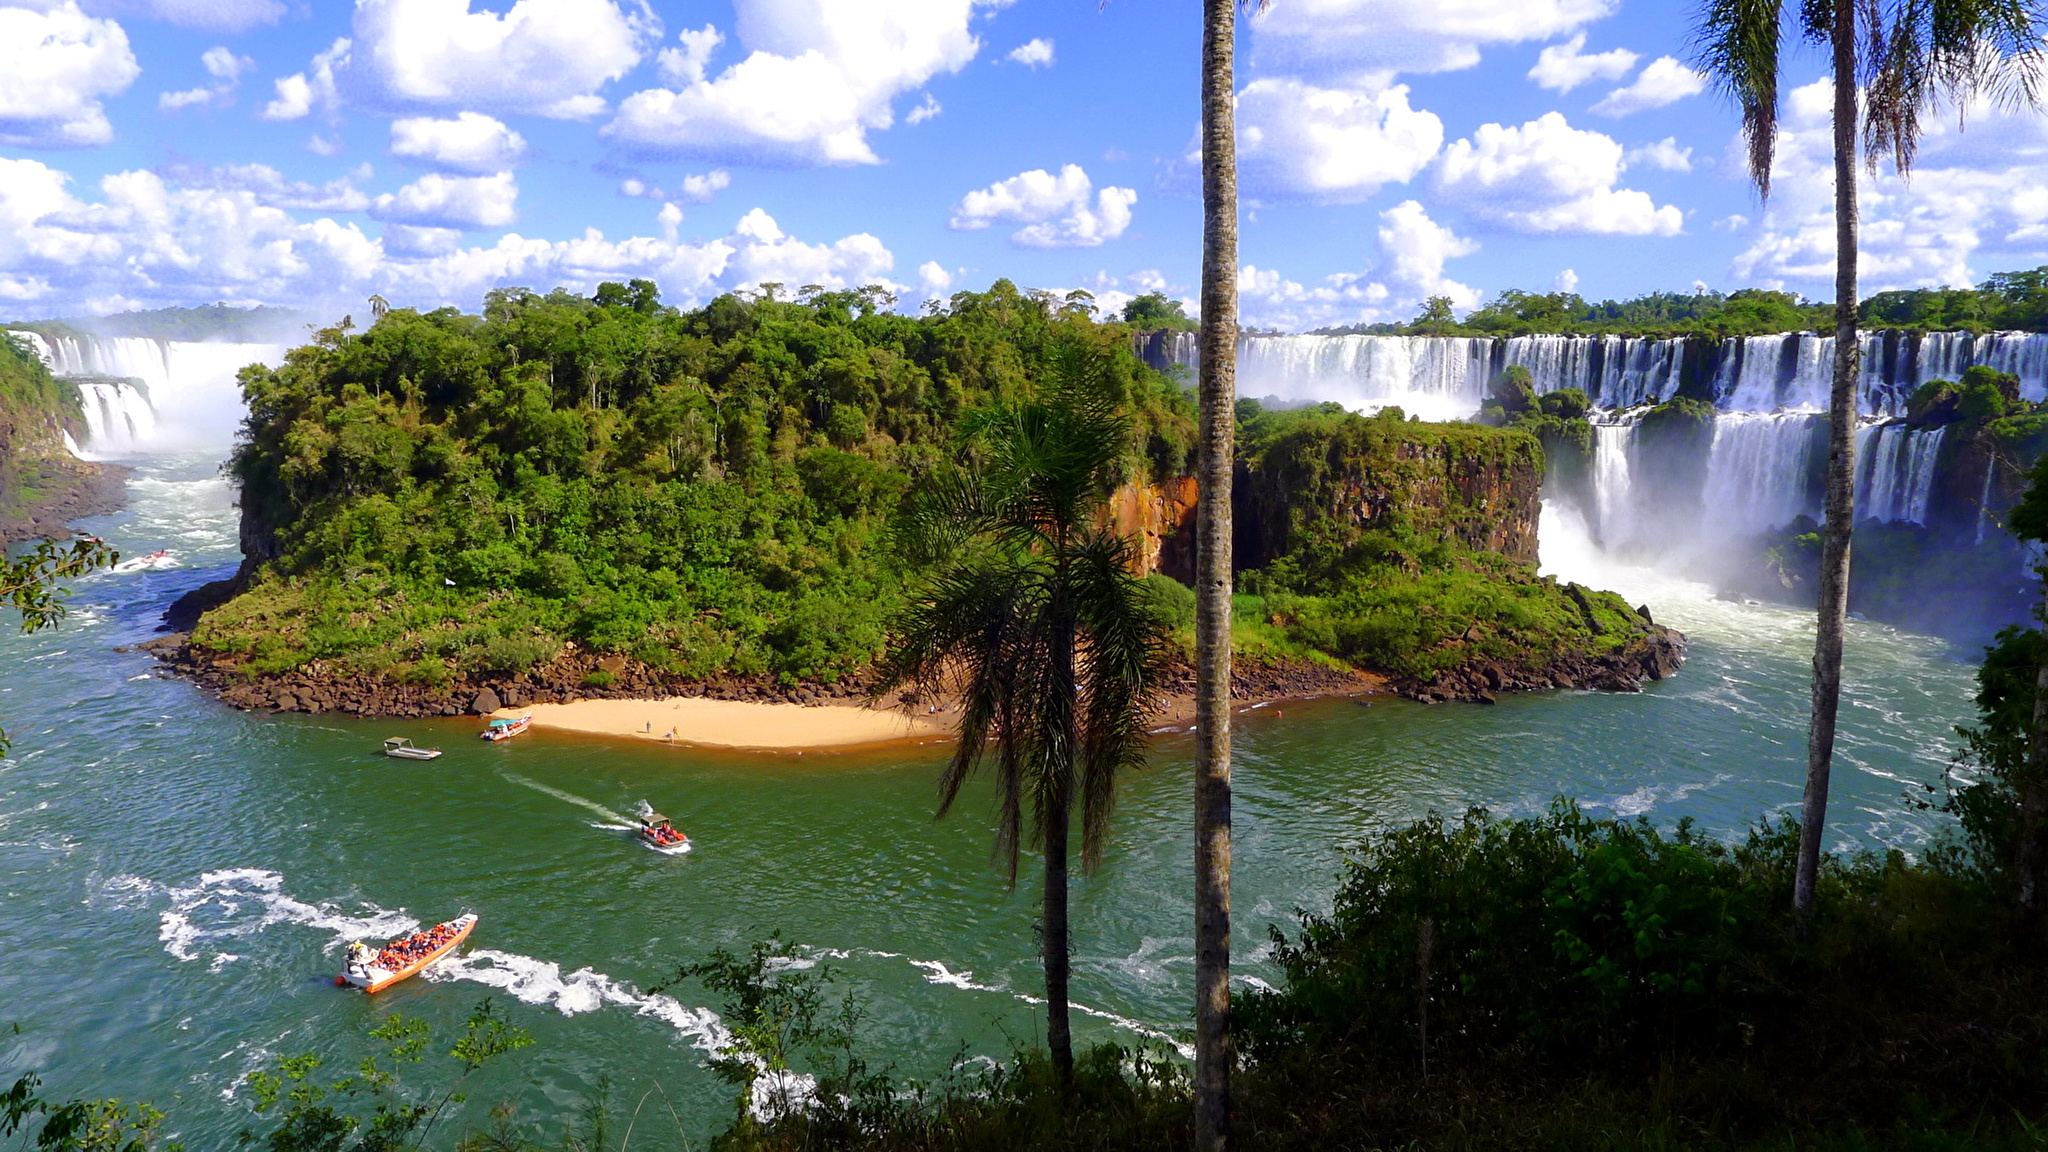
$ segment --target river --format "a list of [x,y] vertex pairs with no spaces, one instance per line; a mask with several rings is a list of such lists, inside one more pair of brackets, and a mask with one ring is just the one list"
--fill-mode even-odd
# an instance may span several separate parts
[[[148,656],[113,649],[148,639],[169,599],[235,566],[235,513],[214,453],[138,458],[129,511],[87,524],[131,555],[168,546],[187,562],[178,570],[83,578],[63,628],[31,637],[0,633],[0,715],[16,745],[0,768],[0,1030],[0,1083],[39,1069],[53,1091],[152,1100],[195,1150],[223,1147],[250,1118],[242,1077],[280,1055],[311,1051],[348,1066],[372,1049],[364,1031],[396,1012],[424,1017],[445,1035],[487,994],[539,1039],[472,1088],[473,1110],[509,1098],[528,1116],[565,1116],[605,1082],[623,1112],[658,1085],[695,1141],[724,1124],[732,1097],[702,1064],[719,1019],[687,986],[650,996],[680,963],[777,932],[833,968],[870,1009],[863,1033],[871,1060],[927,1077],[962,1059],[1001,1056],[1039,1031],[1032,885],[1008,891],[991,864],[987,797],[973,793],[947,821],[932,820],[937,750],[762,756],[536,734],[498,746],[473,739],[474,721],[390,722],[238,713],[154,672]],[[1796,806],[1803,769],[1810,618],[1774,607],[1718,601],[1682,579],[1604,565],[1568,522],[1546,515],[1546,566],[1620,591],[1693,638],[1681,675],[1633,696],[1567,692],[1508,698],[1495,706],[1329,701],[1251,710],[1238,725],[1236,898],[1240,972],[1267,980],[1266,929],[1328,904],[1345,847],[1380,823],[1475,804],[1526,814],[1565,794],[1598,811],[1697,822],[1721,836]],[[1176,734],[1123,789],[1108,861],[1074,893],[1076,1031],[1081,1041],[1174,1038],[1187,1024],[1191,996],[1189,738]],[[1837,847],[1922,846],[1941,821],[1909,800],[1940,779],[1969,706],[1972,668],[1940,642],[1858,622],[1851,631],[1832,830]],[[482,915],[466,957],[374,999],[333,988],[341,944],[467,911]],[[651,854],[614,827],[643,798],[676,818],[698,844],[684,857]],[[375,755],[387,734],[447,748],[442,760],[416,765]]]

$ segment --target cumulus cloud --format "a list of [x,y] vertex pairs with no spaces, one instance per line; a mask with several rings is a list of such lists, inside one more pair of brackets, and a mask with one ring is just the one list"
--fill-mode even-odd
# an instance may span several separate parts
[[[1443,142],[1443,122],[1432,113],[1410,108],[1408,87],[1320,88],[1292,78],[1268,78],[1251,82],[1240,92],[1237,103],[1240,177],[1247,195],[1259,199],[1306,198],[1326,202],[1349,202],[1367,199],[1386,184],[1409,181],[1436,155]],[[1188,161],[1199,164],[1199,154]]]
[[517,187],[511,172],[480,177],[451,177],[433,172],[393,193],[377,196],[368,210],[373,218],[397,223],[442,228],[485,229],[504,227],[516,220]]
[[186,90],[161,93],[158,104],[160,110],[169,111],[198,106],[225,106],[231,103],[241,76],[255,68],[255,61],[246,57],[238,57],[225,46],[216,46],[201,54],[202,65],[213,79],[213,84]]
[[657,55],[658,70],[663,82],[675,88],[702,82],[712,53],[725,37],[713,26],[707,25],[701,29],[681,31],[678,37],[681,47],[665,49]]
[[1644,192],[1614,187],[1622,172],[1623,147],[1605,134],[1571,128],[1561,114],[1553,112],[1514,128],[1491,123],[1447,147],[1434,177],[1437,190],[1475,215],[1523,232],[1620,235],[1676,235],[1683,227],[1683,214],[1676,206],[1659,206]]
[[1663,56],[1647,65],[1632,84],[1612,91],[1590,109],[1593,113],[1613,117],[1622,117],[1638,112],[1662,107],[1704,91],[1706,77],[1669,56]]
[[942,111],[942,107],[928,91],[923,94],[923,101],[907,113],[905,117],[906,124],[916,125],[939,115]]
[[630,177],[622,181],[619,192],[624,196],[662,201],[676,201],[701,204],[710,202],[731,183],[730,173],[723,169],[716,169],[705,174],[686,174],[672,192],[638,177]]
[[287,7],[279,0],[87,0],[86,9],[96,14],[158,20],[182,27],[221,33],[243,32],[255,27],[275,24],[285,13]]
[[1445,274],[1447,260],[1476,253],[1479,245],[1431,219],[1421,204],[1409,199],[1381,213],[1377,232],[1378,258],[1368,273],[1334,273],[1312,287],[1289,279],[1275,270],[1246,265],[1240,270],[1239,287],[1245,321],[1256,326],[1293,330],[1361,322],[1368,323],[1410,319],[1427,297],[1448,296],[1455,307],[1469,309],[1479,303],[1476,291]]
[[1667,171],[1688,172],[1692,170],[1692,149],[1679,146],[1674,137],[1667,137],[1660,141],[1630,149],[1625,155],[1625,163],[1629,166],[1644,164]]
[[1298,0],[1275,4],[1250,22],[1255,32],[1253,58],[1259,65],[1278,69],[1320,71],[1331,75],[1388,74],[1395,72],[1436,72],[1466,68],[1478,63],[1482,46],[1556,38],[1617,10],[1619,0],[1457,0],[1453,3],[1387,3],[1382,0]]
[[1554,292],[1563,293],[1575,293],[1581,279],[1574,269],[1566,268],[1554,278],[1552,287]]
[[[2048,122],[2033,114],[1981,101],[1964,111],[1964,131],[1948,116],[1928,120],[1910,183],[1886,168],[1859,178],[1860,274],[1866,293],[1902,287],[1970,284],[1992,271],[2048,263]],[[1741,281],[1829,291],[1834,271],[1833,185],[1830,134],[1832,86],[1824,80],[1794,90],[1787,99],[1773,175],[1773,194],[1747,248],[1733,260],[1730,274]],[[1731,142],[1731,165],[1740,171],[1738,145]],[[1728,220],[1731,232],[1749,224]]]
[[487,289],[507,285],[547,285],[588,293],[601,281],[643,276],[656,281],[674,303],[697,303],[719,292],[769,281],[836,288],[886,282],[894,258],[874,236],[859,233],[831,243],[808,243],[786,235],[766,213],[751,211],[725,237],[696,243],[640,236],[611,240],[595,229],[561,241],[507,234],[488,247],[460,247],[460,232],[428,225],[387,222],[380,239],[326,217],[303,221],[245,188],[181,186],[154,172],[124,172],[103,178],[93,198],[74,196],[68,175],[34,160],[0,157],[0,292],[55,313],[91,310],[91,301],[118,300],[133,308],[208,300],[257,300],[306,306],[357,301],[374,291],[405,307],[476,306]]
[[1543,88],[1563,93],[1592,80],[1617,81],[1632,68],[1639,57],[1637,53],[1619,48],[1600,53],[1588,54],[1581,53],[1587,38],[1583,31],[1564,43],[1547,46],[1539,54],[1538,60],[1526,76]]
[[1137,198],[1133,189],[1111,186],[1096,192],[1081,166],[1068,163],[1056,176],[1042,169],[1032,170],[966,194],[952,211],[950,226],[957,230],[978,230],[997,222],[1016,222],[1026,225],[1010,235],[1015,244],[1035,248],[1093,247],[1121,235],[1131,222],[1131,209]]
[[1051,66],[1054,62],[1054,42],[1047,38],[1035,38],[1019,46],[1007,54],[1007,59],[1013,62],[1023,64],[1034,69],[1041,66]]
[[981,47],[968,28],[976,0],[741,0],[737,33],[749,54],[714,78],[641,91],[625,99],[602,135],[632,152],[650,156],[698,156],[742,162],[787,165],[877,164],[867,133],[893,125],[893,100],[943,72],[958,72]]
[[291,180],[271,166],[256,163],[208,167],[188,164],[172,165],[158,172],[170,183],[184,189],[250,193],[257,205],[324,212],[359,212],[370,206],[370,198],[356,187],[358,181],[367,180],[373,173],[367,164],[340,178],[321,184]]
[[32,7],[0,7],[0,145],[27,147],[80,147],[107,144],[114,136],[100,99],[126,91],[140,71],[122,27],[112,19],[90,17],[72,0]]
[[415,160],[456,171],[478,174],[500,172],[523,160],[528,147],[523,137],[496,118],[467,110],[450,119],[420,117],[397,119],[390,125],[390,153],[394,156]]
[[458,107],[582,120],[602,114],[609,105],[597,90],[636,66],[659,25],[643,4],[624,9],[612,0],[517,0],[506,12],[471,11],[471,0],[357,0],[350,38],[341,39],[314,60],[310,70],[277,81],[277,99],[263,112],[266,119],[287,120],[305,116],[316,103],[334,104],[342,98],[376,108]]
[[929,299],[943,296],[954,282],[954,275],[936,261],[927,261],[918,266],[918,292]]

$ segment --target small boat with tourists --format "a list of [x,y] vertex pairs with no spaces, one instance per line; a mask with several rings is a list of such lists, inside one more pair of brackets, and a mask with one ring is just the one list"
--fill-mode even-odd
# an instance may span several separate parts
[[155,552],[121,561],[109,570],[117,574],[129,574],[146,571],[168,570],[182,566],[180,561],[167,550],[159,550]]
[[467,913],[457,918],[391,941],[380,950],[373,950],[361,940],[348,945],[345,969],[336,979],[337,985],[358,987],[369,993],[375,993],[411,977],[452,951],[464,942],[478,921],[477,914]]
[[646,802],[642,800],[639,815],[639,828],[636,833],[637,838],[650,849],[664,854],[673,855],[689,852],[692,846],[688,836],[673,826],[669,818],[655,811]]
[[492,719],[485,730],[479,733],[480,738],[494,742],[507,740],[528,730],[532,724],[532,715],[527,715],[514,718]]
[[418,747],[412,744],[409,739],[398,737],[385,739],[383,746],[383,754],[388,757],[411,760],[423,761],[436,759],[443,754],[440,749]]

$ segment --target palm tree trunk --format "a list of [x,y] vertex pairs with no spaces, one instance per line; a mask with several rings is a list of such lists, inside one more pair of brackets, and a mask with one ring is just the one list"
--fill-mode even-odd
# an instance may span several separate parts
[[2027,765],[2019,781],[2020,819],[2015,866],[2023,938],[2030,942],[2039,919],[2040,874],[2043,856],[2044,823],[2048,823],[2048,581],[2044,581],[2044,615],[2042,659],[2037,672]]
[[1045,835],[1042,960],[1045,974],[1048,1047],[1056,1076],[1063,1087],[1071,1082],[1074,1062],[1070,1021],[1069,994],[1070,967],[1068,913],[1068,804],[1061,800],[1057,813],[1049,812]]
[[1195,783],[1195,1034],[1194,1127],[1196,1152],[1222,1152],[1230,1141],[1230,1079],[1233,1061],[1229,1035],[1231,819],[1232,478],[1234,467],[1235,344],[1237,335],[1237,220],[1234,123],[1234,0],[1204,0],[1202,111],[1204,234],[1199,351],[1199,406],[1196,706],[1199,757]]
[[1857,205],[1858,111],[1854,1],[1835,0],[1831,35],[1835,92],[1833,114],[1837,240],[1835,358],[1831,394],[1824,536],[1818,584],[1818,613],[1807,774],[1801,817],[1801,834],[1794,891],[1794,911],[1803,929],[1812,913],[1825,820],[1840,694],[1843,641],[1846,619],[1853,515],[1854,437],[1860,370],[1860,348],[1857,337]]

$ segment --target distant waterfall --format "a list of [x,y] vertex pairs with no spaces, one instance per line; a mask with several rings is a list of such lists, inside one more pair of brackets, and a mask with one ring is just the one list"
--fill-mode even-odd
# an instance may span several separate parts
[[79,390],[88,433],[84,452],[113,455],[168,448],[227,446],[245,414],[237,374],[245,364],[281,362],[285,347],[273,344],[176,342],[137,337],[51,336],[24,330],[8,330],[8,334],[35,350],[56,377],[70,379]]
[[[1601,408],[1623,408],[1671,399],[1690,373],[1723,412],[1825,411],[1830,391],[1834,339],[1806,332],[1749,337],[1659,339],[1612,336],[1530,336],[1506,338],[1384,336],[1247,335],[1239,339],[1240,395],[1296,401],[1332,400],[1362,409],[1397,403],[1412,411],[1453,416],[1475,412],[1499,372],[1512,364],[1529,368],[1538,393],[1579,387]],[[1859,408],[1866,417],[1899,417],[1912,390],[1932,379],[1955,379],[1969,366],[1984,365],[2019,376],[2024,397],[2048,400],[2048,333],[1879,332],[1863,334]],[[1195,368],[1198,344],[1193,333],[1146,333],[1141,351],[1155,367]]]
[[1926,524],[1945,427],[1914,431],[1901,424],[1886,423],[1858,431],[1857,519]]
[[[1246,335],[1239,339],[1239,394],[1291,403],[1334,401],[1363,412],[1393,405],[1428,419],[1468,418],[1477,411],[1503,370],[1526,367],[1538,394],[1581,388],[1595,406],[1589,506],[1578,510],[1604,547],[1710,559],[1719,542],[1764,532],[1805,516],[1820,519],[1825,415],[1830,395],[1835,342],[1831,335],[1789,333],[1724,339],[1538,335],[1506,338],[1387,336]],[[2019,376],[2022,396],[2048,400],[2048,334],[1878,331],[1861,335],[1856,518],[1928,524],[1945,437],[1943,429],[1910,430],[1900,421],[1913,390],[1932,379],[1958,379],[1965,369],[1981,364]],[[1645,406],[1668,401],[1681,392],[1711,400],[1718,411],[1701,459],[1697,440],[1681,460],[1644,446],[1638,423]],[[1154,367],[1195,369],[1198,345],[1194,332],[1145,333],[1139,350]],[[1698,520],[1674,520],[1674,506],[1697,507]]]

